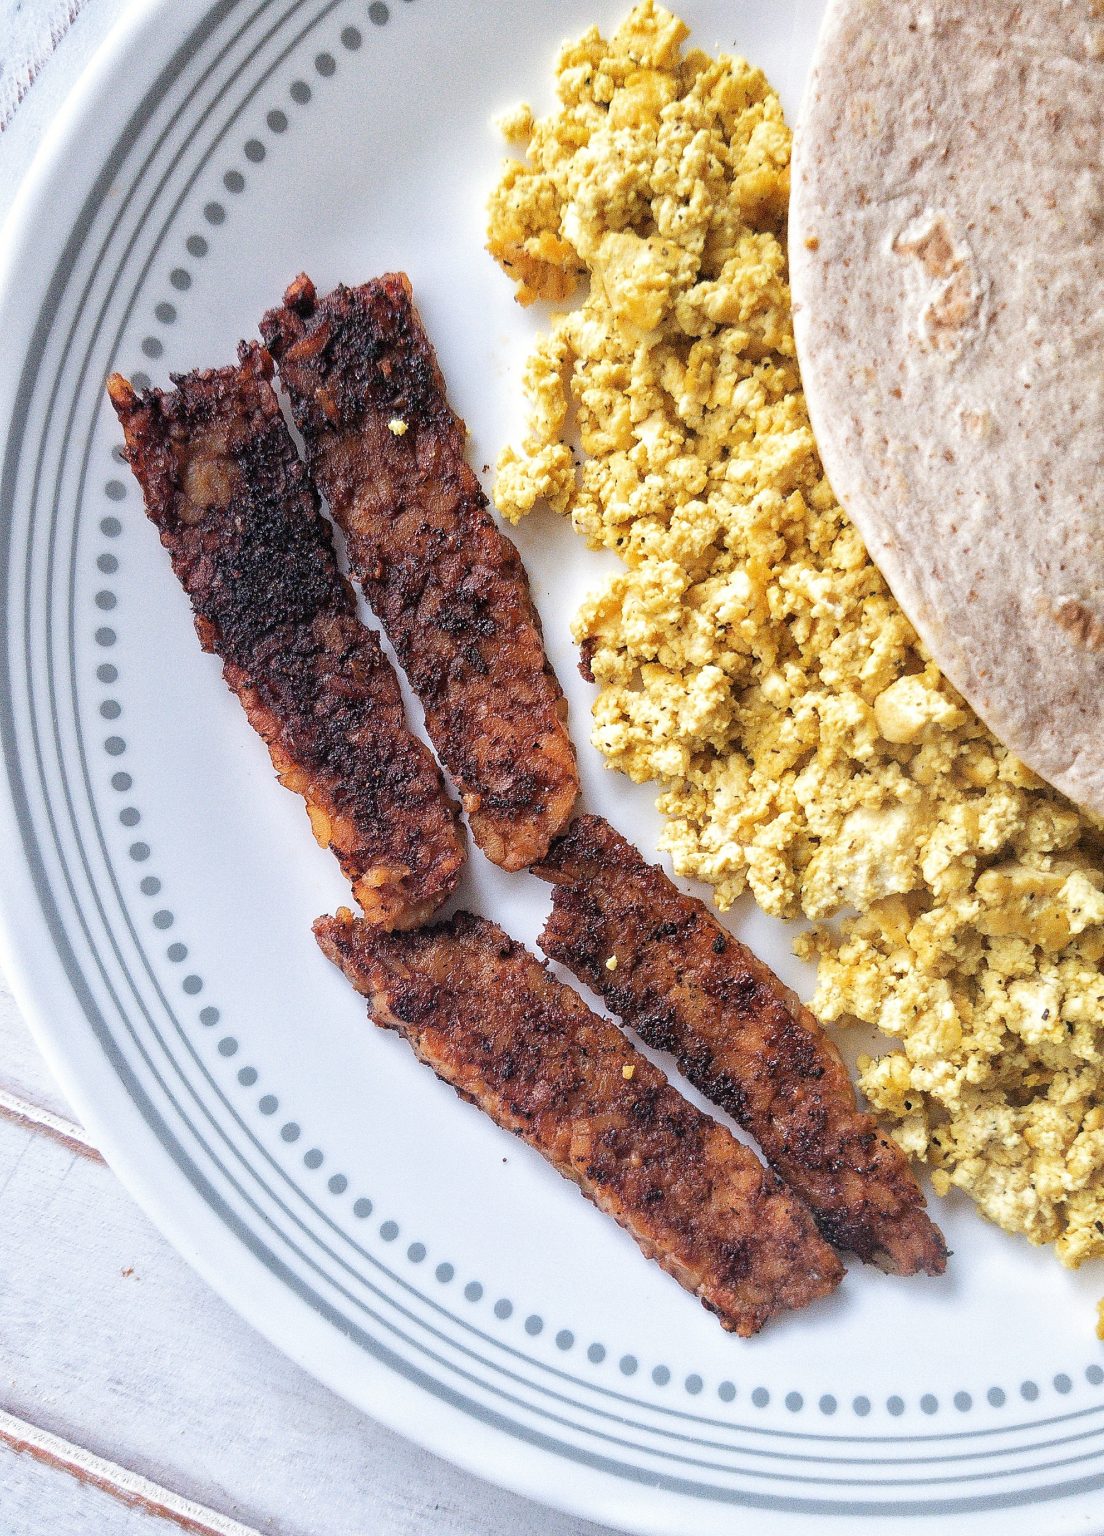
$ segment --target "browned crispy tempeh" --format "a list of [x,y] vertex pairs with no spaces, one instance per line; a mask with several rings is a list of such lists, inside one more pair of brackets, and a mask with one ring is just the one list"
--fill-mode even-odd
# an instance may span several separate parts
[[368,919],[390,928],[423,922],[453,890],[464,859],[463,832],[432,756],[407,728],[398,681],[377,637],[359,621],[351,588],[338,572],[332,538],[270,386],[271,360],[261,347],[242,345],[239,366],[175,376],[176,391],[138,394],[116,373],[107,386],[125,434],[127,454],[179,580],[191,599],[200,643],[223,660],[224,676],[267,746],[281,782],[304,796],[317,840],[334,850]]
[[464,913],[432,928],[397,936],[373,930],[345,911],[314,924],[320,946],[366,997],[376,1022],[403,1032],[422,1061],[501,1126],[523,1138],[629,1232],[639,1246],[716,1314],[724,1327],[747,1337],[779,1311],[803,1306],[833,1290],[843,1270],[802,1204],[730,1132],[687,1103],[611,1023],[593,1014],[579,996],[493,923]]
[[600,817],[579,817],[534,872],[555,884],[553,909],[540,941],[546,953],[567,966],[652,1047],[672,1051],[685,1077],[757,1139],[769,1162],[810,1207],[822,1232],[833,1243],[895,1273],[942,1273],[947,1254],[943,1238],[924,1210],[924,1198],[901,1150],[858,1105],[847,1069],[818,1021],[760,960],[721,928],[702,902],[687,896]]
[[519,554],[494,522],[479,483],[464,457],[466,429],[448,406],[443,379],[403,275],[395,273],[353,289],[341,287],[319,302],[309,278],[299,277],[262,324],[307,447],[310,469],[348,540],[351,565],[425,708],[427,728],[442,760],[458,783],[476,840],[490,859],[508,870],[522,869],[539,857],[570,818],[579,786],[562,693],[545,655],[541,629]]

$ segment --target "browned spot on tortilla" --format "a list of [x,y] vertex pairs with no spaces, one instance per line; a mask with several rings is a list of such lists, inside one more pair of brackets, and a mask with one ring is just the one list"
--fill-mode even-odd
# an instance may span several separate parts
[[967,268],[963,266],[957,269],[948,281],[926,306],[924,316],[928,336],[933,345],[948,349],[958,344],[966,330],[976,318],[980,303],[980,296]]
[[937,214],[928,227],[913,239],[906,239],[903,232],[895,238],[892,248],[897,255],[915,255],[920,261],[926,274],[933,278],[948,277],[956,267],[956,256],[945,217]]
[[962,408],[959,414],[959,419],[965,431],[975,438],[983,438],[989,436],[993,429],[993,422],[989,411],[983,408],[972,409],[968,408]]
[[1068,597],[1060,600],[1052,610],[1053,616],[1060,626],[1079,645],[1091,652],[1104,650],[1104,622],[1076,598]]
[[920,336],[930,346],[942,352],[956,352],[974,327],[981,307],[981,291],[975,277],[971,253],[963,243],[956,245],[946,214],[937,211],[920,225],[916,219],[893,239],[892,251],[899,256],[915,258],[932,285],[920,314]]

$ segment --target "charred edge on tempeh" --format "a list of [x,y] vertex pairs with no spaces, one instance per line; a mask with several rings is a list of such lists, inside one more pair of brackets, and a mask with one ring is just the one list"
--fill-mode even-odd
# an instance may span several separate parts
[[108,382],[109,394],[125,433],[128,458],[144,492],[146,507],[193,607],[202,648],[220,655],[226,680],[266,744],[281,782],[304,796],[318,842],[333,848],[367,917],[389,928],[424,922],[456,886],[464,856],[462,828],[431,755],[407,728],[398,681],[376,637],[359,622],[351,589],[338,571],[330,530],[289,434],[270,382],[272,363],[261,347],[242,344],[239,366],[175,376],[176,390],[137,392],[117,373]]
[[496,525],[478,481],[465,459],[466,428],[449,407],[440,370],[402,274],[391,274],[356,288],[340,287],[320,301],[310,280],[301,275],[262,324],[306,445],[312,473],[347,537],[351,565],[425,708],[427,728],[440,757],[458,784],[475,839],[492,861],[511,871],[529,866],[570,819],[579,786],[574,751],[566,730],[566,704],[545,653],[541,629],[519,553]]
[[539,942],[548,955],[566,965],[649,1045],[672,1053],[686,1078],[756,1138],[771,1165],[811,1209],[823,1234],[834,1244],[893,1272],[940,1274],[946,1266],[947,1246],[924,1209],[924,1198],[900,1148],[858,1106],[848,1071],[819,1022],[759,959],[723,929],[701,901],[687,896],[600,817],[580,816],[533,871],[554,885],[553,909]]
[[524,1139],[630,1233],[636,1243],[718,1316],[724,1328],[749,1336],[779,1311],[803,1306],[835,1289],[843,1273],[839,1259],[818,1233],[809,1213],[747,1147],[687,1102],[613,1024],[593,1014],[574,991],[550,975],[543,964],[491,922],[463,913],[435,927],[400,935],[379,933],[344,911],[314,924],[320,946],[364,996],[376,1021],[405,1035],[422,1061],[501,1126]]

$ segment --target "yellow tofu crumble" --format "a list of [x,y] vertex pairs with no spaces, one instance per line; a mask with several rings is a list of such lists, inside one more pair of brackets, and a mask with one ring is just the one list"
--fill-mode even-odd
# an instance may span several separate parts
[[[795,359],[785,247],[791,133],[765,76],[743,60],[682,51],[687,28],[661,6],[643,0],[608,41],[594,27],[562,50],[557,69],[558,110],[538,120],[523,106],[505,124],[526,158],[509,162],[490,202],[489,248],[527,301],[584,295],[539,341],[527,364],[528,432],[498,458],[497,506],[514,521],[542,502],[568,515],[592,546],[616,550],[625,568],[586,601],[573,626],[597,685],[593,740],[615,768],[662,786],[663,840],[680,874],[711,882],[722,910],[748,888],[766,912],[820,923],[795,946],[819,964],[814,1010],[827,1022],[867,1021],[898,1042],[893,1052],[861,1063],[861,1088],[907,1151],[931,1163],[937,1191],[959,1186],[1000,1226],[1054,1247],[1069,1266],[1104,1253],[1104,839],[1100,828],[1005,751],[933,665],[832,493],[817,455]],[[570,440],[576,425],[586,457],[577,469]]]

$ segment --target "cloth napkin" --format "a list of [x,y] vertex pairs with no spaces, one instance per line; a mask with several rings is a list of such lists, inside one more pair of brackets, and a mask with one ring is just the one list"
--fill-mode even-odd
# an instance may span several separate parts
[[8,126],[17,108],[43,66],[89,0],[0,0],[0,134]]

